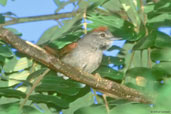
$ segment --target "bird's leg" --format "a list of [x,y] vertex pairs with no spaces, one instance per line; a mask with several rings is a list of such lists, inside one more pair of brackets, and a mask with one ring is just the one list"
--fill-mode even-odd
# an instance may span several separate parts
[[101,77],[99,73],[97,73],[94,75],[97,79],[96,87],[98,87],[98,85],[101,79]]

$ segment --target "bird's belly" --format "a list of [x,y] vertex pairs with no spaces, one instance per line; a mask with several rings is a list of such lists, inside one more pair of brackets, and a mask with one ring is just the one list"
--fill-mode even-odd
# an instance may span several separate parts
[[65,63],[77,68],[82,69],[83,71],[91,73],[96,70],[99,66],[102,60],[102,53],[98,52],[100,53],[94,53],[90,52],[92,53],[88,52],[85,52],[81,54],[76,54],[74,55],[70,54],[63,58],[62,61],[65,62]]
[[82,61],[84,61],[84,66],[81,66],[84,71],[91,73],[96,70],[99,66],[101,62],[102,58],[102,55],[96,55],[92,54],[91,56],[90,54],[88,58],[84,58],[86,59]]

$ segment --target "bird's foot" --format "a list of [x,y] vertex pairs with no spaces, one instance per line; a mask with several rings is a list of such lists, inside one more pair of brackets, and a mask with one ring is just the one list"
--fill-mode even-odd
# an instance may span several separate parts
[[101,77],[99,73],[97,73],[94,75],[97,79],[96,87],[98,87],[100,80],[101,82]]

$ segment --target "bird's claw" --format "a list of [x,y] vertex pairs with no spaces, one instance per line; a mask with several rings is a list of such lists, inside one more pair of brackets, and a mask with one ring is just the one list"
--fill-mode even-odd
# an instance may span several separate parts
[[97,73],[94,75],[97,79],[96,87],[98,87],[100,80],[101,82],[101,77],[99,73]]

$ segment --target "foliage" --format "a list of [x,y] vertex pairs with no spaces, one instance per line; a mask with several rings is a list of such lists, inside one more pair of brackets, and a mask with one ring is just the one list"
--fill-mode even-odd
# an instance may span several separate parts
[[1,0],[0,3],[1,5],[5,6],[7,2],[7,0]]
[[[158,27],[165,26],[171,26],[171,0],[159,0],[159,2],[154,2],[151,0],[144,1],[140,0],[84,0],[80,1],[76,0],[66,1],[54,0],[54,2],[58,7],[56,11],[57,13],[68,4],[73,4],[79,9],[74,9],[74,11],[78,10],[82,11],[87,10],[88,30],[91,30],[99,26],[108,26],[111,32],[116,36],[121,37],[125,40],[127,40],[123,48],[114,46],[108,51],[120,50],[119,54],[115,57],[111,56],[104,56],[101,66],[95,71],[105,78],[121,83],[138,90],[147,95],[151,95],[155,104],[153,105],[130,102],[120,99],[115,99],[107,98],[110,110],[109,114],[131,114],[135,113],[146,114],[158,111],[170,111],[170,96],[171,73],[170,69],[171,65],[171,37],[163,33],[158,31]],[[38,114],[44,113],[49,114],[63,111],[64,114],[103,114],[107,113],[104,101],[102,95],[97,95],[96,98],[98,105],[94,103],[94,95],[88,86],[72,80],[65,80],[61,77],[57,76],[56,72],[49,71],[38,86],[31,95],[25,106],[24,105],[22,114]],[[37,79],[37,77],[43,74],[47,68],[28,57],[25,57],[17,51],[11,51],[14,49],[0,40],[0,69],[1,73],[0,78],[0,113],[16,114],[20,113],[19,108],[19,102],[25,98],[27,90],[33,85],[33,81]],[[47,45],[59,49],[72,42],[75,41],[84,34],[83,32],[81,20],[82,20],[82,12],[76,16],[62,21],[61,25],[54,25],[54,27],[47,29],[38,41],[38,45]],[[0,14],[0,23],[5,23],[5,15]],[[20,37],[22,34],[11,28],[8,29]],[[6,5],[7,0],[0,0],[0,4],[4,6]],[[114,70],[113,66],[109,68],[109,64],[113,64],[118,70]],[[34,105],[36,102],[38,106]]]

